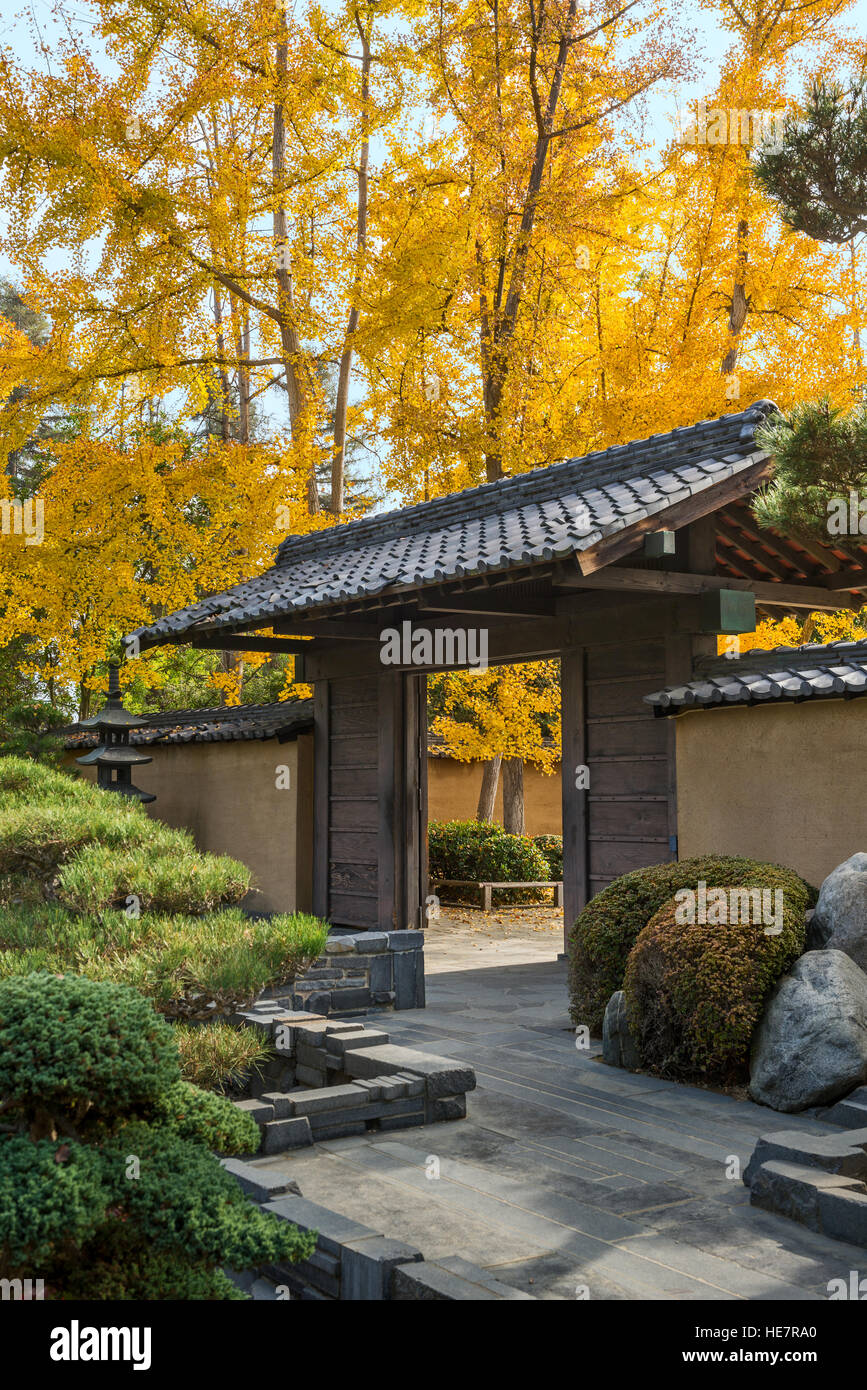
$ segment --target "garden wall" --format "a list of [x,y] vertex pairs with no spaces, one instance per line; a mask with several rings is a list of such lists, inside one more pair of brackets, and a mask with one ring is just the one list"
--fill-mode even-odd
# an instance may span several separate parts
[[676,718],[679,859],[710,853],[739,855],[789,866],[817,886],[837,865],[865,847],[867,831],[867,699],[820,700],[686,713]]
[[[146,808],[153,817],[175,827],[188,828],[201,851],[233,856],[251,868],[258,891],[250,894],[243,905],[256,912],[312,911],[312,810],[313,734],[303,734],[282,744],[275,739],[228,740],[217,742],[159,743],[141,750],[151,755],[153,762],[134,769],[134,782],[143,790],[155,794],[157,799]],[[277,767],[288,768],[288,786],[277,786]],[[93,769],[81,769],[95,781]]]
[[[428,814],[431,821],[467,820],[475,818],[484,765],[480,762],[463,763],[447,757],[428,756]],[[562,818],[560,765],[558,760],[553,774],[547,776],[527,762],[524,767],[525,828],[527,835],[561,834]],[[501,775],[494,807],[494,820],[503,823],[503,781]]]

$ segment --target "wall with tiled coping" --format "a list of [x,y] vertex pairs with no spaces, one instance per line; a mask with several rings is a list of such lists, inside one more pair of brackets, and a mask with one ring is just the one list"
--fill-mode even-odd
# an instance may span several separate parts
[[333,1138],[364,1134],[368,1129],[395,1130],[438,1121],[460,1119],[466,1115],[466,1092],[476,1088],[475,1073],[467,1064],[392,1045],[388,1033],[349,1019],[329,1019],[304,1012],[288,1012],[276,1002],[259,1001],[253,1008],[235,1016],[238,1023],[259,1029],[273,1042],[277,1055],[252,1082],[250,1098],[235,1102],[256,1120],[262,1133],[261,1153],[271,1154]]

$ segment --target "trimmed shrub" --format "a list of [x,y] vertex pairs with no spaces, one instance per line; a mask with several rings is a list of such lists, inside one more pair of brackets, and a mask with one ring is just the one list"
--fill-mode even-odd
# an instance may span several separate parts
[[39,974],[0,980],[0,1096],[20,1106],[38,1105],[40,1112],[74,1111],[78,1103],[128,1107],[151,1101],[181,1076],[171,1029],[137,992],[97,984],[82,978]]
[[783,931],[770,935],[761,921],[705,923],[678,920],[684,915],[675,899],[665,904],[640,933],[628,957],[623,985],[628,1018],[644,1066],[662,1076],[731,1084],[747,1080],[751,1040],[768,996],[779,978],[804,951],[809,890],[794,874],[771,865],[756,865],[750,884],[753,888],[783,891]]
[[316,1240],[255,1207],[210,1151],[251,1152],[259,1142],[255,1123],[224,1098],[204,1093],[182,1081],[171,1030],[135,992],[115,984],[38,974],[0,982],[0,1091],[5,1131],[0,1137],[0,1279],[43,1278],[49,1299],[218,1299],[239,1297],[219,1266],[238,1270],[266,1262],[309,1258]]
[[43,763],[20,756],[2,755],[0,759],[0,791],[5,803],[10,796],[21,795],[37,800],[52,797],[74,798],[90,794],[93,790],[92,784],[70,772],[47,766]]
[[[151,819],[140,806],[26,759],[0,757],[0,978],[42,970],[134,985],[168,1018],[210,1019],[248,1006],[266,987],[283,984],[311,965],[324,949],[327,925],[303,913],[251,920],[235,905],[251,886],[249,869],[229,857],[198,853],[191,835]],[[116,904],[130,902],[130,913],[116,910]]]
[[548,877],[556,881],[563,881],[563,851],[562,836],[550,834],[533,836],[533,843],[541,852],[547,861],[549,870]]
[[251,888],[251,874],[247,867],[231,858],[198,852],[191,833],[150,818],[140,805],[27,759],[3,757],[0,766],[0,902],[45,900],[59,901],[74,910],[96,912],[120,903],[133,893],[143,910],[202,913],[225,903],[237,904]]
[[481,848],[491,838],[504,835],[503,828],[496,822],[465,821],[431,822],[428,827],[429,874],[433,879],[477,880],[482,877],[479,870]]
[[[431,879],[508,882],[531,882],[550,878],[548,860],[529,837],[507,834],[499,823],[471,821],[431,822],[428,833],[429,871]],[[497,896],[500,903],[524,901],[531,895],[529,890],[504,891]]]
[[792,892],[806,894],[805,908],[816,902],[816,890],[805,884],[793,871],[734,856],[707,856],[635,870],[620,877],[594,898],[576,920],[569,941],[569,985],[571,1018],[576,1025],[584,1024],[597,1034],[601,1031],[604,1010],[611,995],[622,987],[628,956],[638,936],[651,919],[681,888],[694,889],[701,880],[711,887],[748,886],[759,881],[757,874],[770,867],[787,876]]
[[96,911],[118,905],[134,894],[142,911],[167,912],[207,912],[224,903],[236,903],[250,890],[251,874],[246,867],[229,857],[196,852],[179,854],[177,845],[155,852],[151,845],[129,848],[110,848],[103,845],[86,845],[72,861],[63,866],[58,877],[57,896],[60,902],[78,911]]
[[[201,1089],[187,1080],[174,1083],[159,1096],[152,1106],[153,1119],[183,1139],[198,1140],[207,1145],[208,1149],[225,1154],[255,1154],[259,1148],[261,1136],[255,1120],[224,1097]],[[201,1028],[201,1032],[209,1032],[210,1028]]]

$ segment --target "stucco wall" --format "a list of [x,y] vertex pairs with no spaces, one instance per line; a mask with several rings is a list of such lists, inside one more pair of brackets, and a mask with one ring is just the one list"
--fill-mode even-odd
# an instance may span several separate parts
[[867,699],[748,707],[688,713],[676,718],[679,858],[706,853],[740,854],[793,867],[817,887],[832,869],[857,851],[867,851]]
[[[282,746],[273,739],[154,745],[149,750],[154,761],[133,771],[134,783],[158,798],[147,807],[150,814],[171,825],[189,828],[201,850],[232,855],[251,867],[260,891],[250,896],[245,905],[258,911],[312,910],[313,734],[305,734]],[[469,819],[475,817],[482,776],[482,763],[463,764],[447,758],[428,758],[430,820]],[[561,787],[559,769],[550,777],[525,764],[525,813],[527,834],[561,834]],[[277,790],[274,771],[280,763],[290,769],[290,790]],[[502,821],[502,780],[495,805],[495,819]],[[86,768],[86,775],[95,778],[95,771]]]
[[[430,820],[471,819],[475,817],[483,772],[482,762],[462,763],[449,758],[428,757],[428,812]],[[560,834],[562,822],[560,769],[558,764],[554,774],[547,776],[525,763],[524,772],[525,828],[528,835]],[[495,806],[494,819],[502,823],[502,776],[499,782]]]
[[[133,782],[143,790],[154,793],[158,799],[147,807],[149,813],[170,825],[190,829],[200,850],[229,854],[245,863],[253,872],[258,891],[250,895],[244,905],[258,911],[312,910],[312,733],[281,745],[275,739],[156,745],[149,750],[154,761],[133,770]],[[276,770],[279,765],[289,768],[289,789],[277,789]]]

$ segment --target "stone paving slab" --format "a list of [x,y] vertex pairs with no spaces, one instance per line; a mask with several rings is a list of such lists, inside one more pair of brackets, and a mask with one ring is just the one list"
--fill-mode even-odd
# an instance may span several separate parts
[[[749,1205],[749,1193],[739,1178],[726,1177],[726,1161],[734,1153],[745,1167],[757,1137],[781,1128],[821,1136],[835,1130],[810,1116],[780,1116],[750,1101],[611,1069],[575,1046],[566,1006],[565,965],[543,957],[536,942],[524,963],[505,958],[497,940],[459,950],[435,938],[427,982],[429,1008],[389,1019],[392,1040],[424,1054],[452,1056],[475,1067],[479,1088],[468,1096],[468,1118],[453,1124],[329,1140],[310,1149],[254,1161],[277,1178],[296,1180],[305,1197],[418,1248],[430,1262],[454,1255],[482,1266],[509,1286],[545,1299],[574,1299],[585,1284],[592,1299],[805,1300],[827,1297],[828,1282],[862,1266],[864,1253]],[[425,1177],[430,1158],[439,1160],[440,1178]],[[551,937],[546,950],[560,950],[560,942]]]

